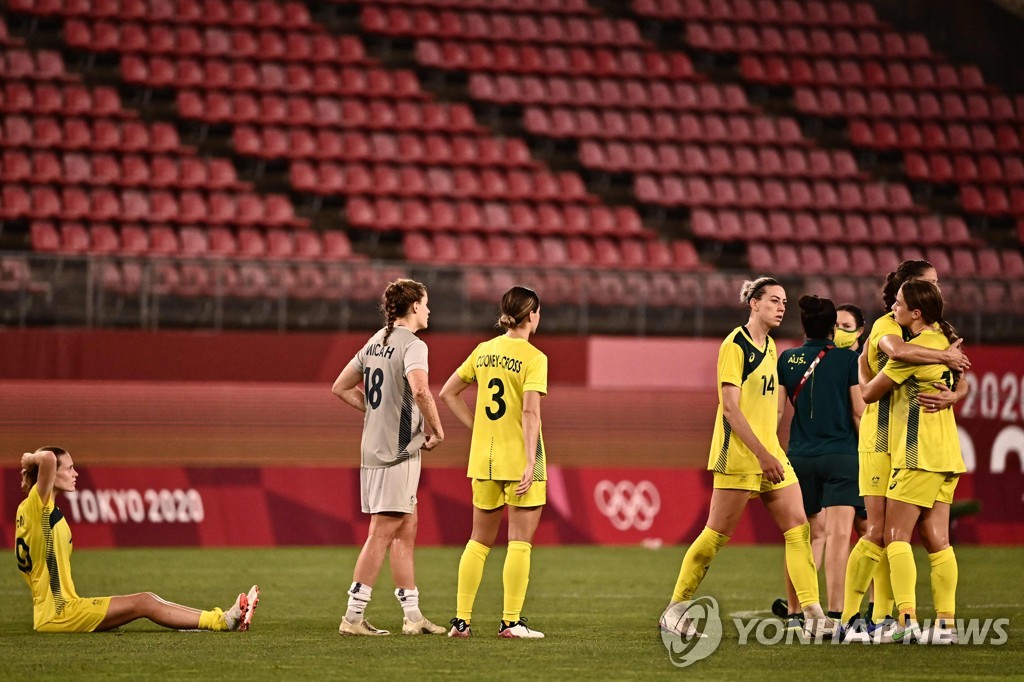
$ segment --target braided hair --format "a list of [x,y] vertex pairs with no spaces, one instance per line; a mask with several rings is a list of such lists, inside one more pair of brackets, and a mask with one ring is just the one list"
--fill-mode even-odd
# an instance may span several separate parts
[[386,331],[382,343],[387,346],[388,340],[394,329],[395,321],[407,315],[412,305],[423,299],[427,292],[425,287],[422,283],[409,279],[397,279],[389,284],[381,298],[379,309],[384,316]]
[[888,274],[882,292],[884,310],[890,311],[895,301],[897,292],[904,283],[919,278],[930,269],[935,269],[927,260],[905,260],[896,269]]

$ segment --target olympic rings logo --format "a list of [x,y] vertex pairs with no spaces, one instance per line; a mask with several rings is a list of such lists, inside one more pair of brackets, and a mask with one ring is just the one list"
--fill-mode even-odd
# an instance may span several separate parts
[[660,496],[657,487],[649,481],[643,480],[636,484],[626,479],[615,484],[608,480],[602,480],[595,486],[594,493],[595,502],[601,513],[607,517],[615,528],[622,531],[632,528],[643,531],[650,528],[661,506]]

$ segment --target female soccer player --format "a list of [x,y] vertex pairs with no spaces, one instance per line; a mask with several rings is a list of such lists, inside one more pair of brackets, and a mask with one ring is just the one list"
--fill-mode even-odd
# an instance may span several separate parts
[[[502,295],[498,325],[506,334],[479,344],[441,389],[440,397],[462,423],[472,430],[468,477],[472,479],[473,501],[473,530],[459,563],[456,617],[451,620],[450,637],[470,637],[472,611],[487,556],[496,539],[505,506],[509,507],[508,547],[504,568],[504,606],[498,636],[509,638],[544,638],[543,633],[530,629],[521,615],[529,579],[532,543],[546,500],[546,452],[542,438],[540,403],[547,390],[548,358],[528,341],[540,324],[540,303],[538,295],[528,287],[514,286]],[[470,410],[461,394],[474,381],[478,386],[475,414]]]
[[[427,290],[421,283],[404,278],[389,283],[379,304],[386,323],[349,362],[333,385],[332,392],[350,406],[365,413],[361,447],[361,511],[371,515],[368,536],[356,562],[346,612],[339,626],[340,635],[387,635],[391,633],[368,624],[364,614],[389,547],[396,596],[404,612],[402,634],[443,634],[445,630],[426,619],[420,610],[414,570],[414,548],[418,520],[416,495],[421,469],[421,450],[430,450],[442,442],[445,437],[428,383],[428,346],[415,334],[428,326],[429,312]],[[432,433],[428,436],[424,429],[424,417]]]
[[170,629],[199,629],[221,631],[243,631],[248,629],[259,599],[259,588],[254,585],[247,594],[241,593],[227,612],[217,608],[204,611],[168,602],[149,592],[110,597],[84,598],[78,596],[71,573],[72,536],[69,524],[56,503],[57,493],[75,491],[78,474],[71,456],[64,448],[45,446],[32,453],[24,453],[21,460],[22,490],[28,495],[18,508],[16,520],[16,554],[18,567],[32,591],[34,606],[34,629],[40,632],[73,633],[111,630],[143,617]]
[[[954,617],[958,569],[955,555],[949,541],[950,506],[960,473],[965,471],[953,409],[928,412],[919,399],[922,394],[935,392],[935,383],[941,383],[952,390],[960,376],[942,364],[916,365],[892,360],[873,378],[861,376],[864,399],[871,403],[892,394],[892,416],[890,422],[891,470],[886,491],[887,501],[885,531],[886,552],[891,568],[891,580],[899,617],[899,627],[892,637],[893,641],[922,639],[931,644],[955,644],[957,640]],[[926,281],[910,281],[900,288],[893,309],[895,321],[911,333],[910,344],[942,351],[958,340],[955,331],[943,318],[943,300],[937,286]],[[909,542],[915,525],[929,554],[933,597],[936,610],[936,625],[922,635],[916,621],[916,567]]]
[[779,413],[776,347],[768,332],[780,326],[786,309],[786,291],[774,278],[764,276],[744,283],[739,300],[750,310],[747,324],[732,330],[720,346],[717,375],[719,403],[707,469],[714,471],[714,486],[706,527],[686,551],[671,601],[659,620],[662,631],[687,639],[701,635],[686,611],[714,556],[729,540],[750,498],[760,495],[772,517],[785,536],[786,563],[804,614],[806,633],[814,637],[830,637],[836,624],[826,617],[819,604],[817,576],[809,538],[809,529],[794,471],[779,442],[777,432]]
[[837,348],[847,348],[855,352],[859,353],[862,347],[862,337],[865,326],[865,320],[862,310],[851,302],[837,306],[837,320],[834,338],[834,342]]
[[[863,535],[851,552],[847,567],[843,617],[844,625],[854,620],[869,584],[874,583],[874,608],[870,619],[879,624],[891,618],[893,602],[888,559],[883,547],[886,505],[886,490],[891,467],[889,450],[890,398],[883,395],[877,402],[867,404],[861,420],[859,436],[859,487],[865,503],[867,524]],[[916,365],[941,364],[955,371],[964,371],[970,364],[958,342],[942,350],[906,343],[904,332],[890,311],[876,320],[872,327],[866,347],[860,358],[860,371],[872,377],[879,373],[889,361],[894,360]],[[931,264],[923,260],[909,260],[903,262],[887,276],[883,291],[883,303],[886,310],[892,310],[899,288],[907,281],[923,281],[938,285],[938,274]],[[955,393],[943,386],[937,393],[920,396],[928,410],[939,411],[949,407],[965,395],[968,389],[966,382],[960,382]]]
[[[843,604],[846,566],[850,549],[850,538],[857,509],[863,509],[863,500],[858,494],[857,429],[864,406],[860,393],[856,353],[837,346],[833,339],[837,326],[837,311],[831,300],[814,296],[801,296],[798,303],[801,310],[801,320],[806,338],[802,346],[784,351],[779,358],[779,408],[784,411],[787,400],[794,407],[787,453],[800,482],[804,510],[809,519],[815,564],[820,566],[824,554],[830,619],[840,619]],[[787,575],[788,604],[796,605],[797,599]],[[789,614],[791,621],[799,615],[795,611]]]

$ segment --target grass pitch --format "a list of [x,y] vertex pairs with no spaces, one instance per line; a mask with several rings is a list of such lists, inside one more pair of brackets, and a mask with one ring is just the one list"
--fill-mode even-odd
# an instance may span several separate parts
[[[468,640],[428,637],[341,638],[337,633],[357,548],[78,550],[74,557],[76,586],[83,597],[151,590],[167,599],[199,607],[226,606],[253,582],[261,584],[262,598],[250,633],[170,632],[141,620],[116,632],[87,635],[45,635],[32,632],[30,593],[12,563],[0,578],[0,680],[51,679],[355,679],[364,680],[467,679],[780,679],[810,675],[812,679],[938,679],[1019,678],[1024,672],[1021,625],[1024,621],[1024,589],[1020,577],[1024,548],[959,547],[958,618],[1009,618],[1008,640],[1003,646],[860,646],[740,645],[730,615],[770,617],[768,606],[781,593],[781,547],[728,547],[716,560],[700,591],[718,598],[725,622],[723,644],[708,658],[682,670],[671,665],[655,624],[670,594],[683,552],[681,548],[538,547],[534,549],[532,577],[524,615],[548,638],[534,641],[502,640],[495,636],[501,609],[501,569],[505,551],[499,547],[492,551],[474,613],[474,637]],[[460,548],[423,548],[416,555],[422,609],[429,619],[445,625],[454,612],[456,574]],[[367,615],[376,626],[400,632],[401,615],[386,566]],[[919,577],[918,597],[923,618],[932,615],[926,556],[917,549]]]

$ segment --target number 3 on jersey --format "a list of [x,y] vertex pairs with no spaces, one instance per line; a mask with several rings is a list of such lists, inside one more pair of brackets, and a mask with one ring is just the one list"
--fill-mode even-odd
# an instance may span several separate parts
[[367,366],[364,370],[364,390],[366,402],[371,409],[375,409],[380,406],[382,398],[382,387],[384,378],[382,369],[373,369]]
[[488,388],[492,388],[494,392],[491,396],[491,400],[496,406],[493,410],[489,404],[485,409],[485,413],[490,420],[498,420],[506,413],[507,405],[503,399],[505,388],[501,379],[493,378],[488,382]]

